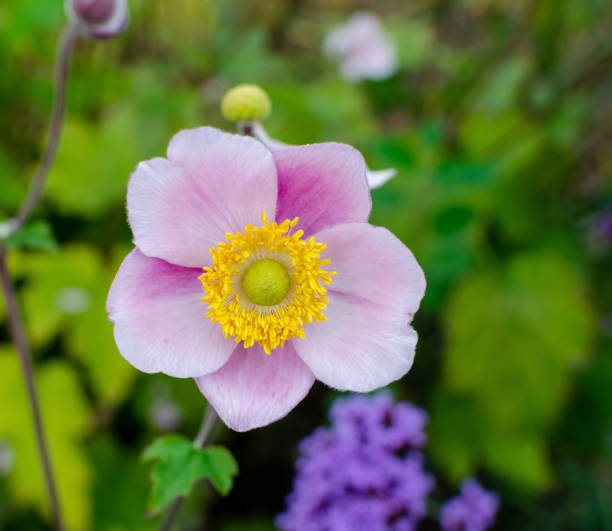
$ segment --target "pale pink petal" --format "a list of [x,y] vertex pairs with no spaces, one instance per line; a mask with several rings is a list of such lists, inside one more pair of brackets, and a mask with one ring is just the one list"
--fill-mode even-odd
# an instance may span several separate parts
[[341,225],[317,233],[316,240],[328,245],[322,256],[332,261],[325,269],[337,272],[328,290],[329,303],[324,312],[328,320],[322,323],[314,323],[305,327],[305,339],[294,340],[294,348],[319,380],[336,389],[366,392],[388,384],[404,375],[410,368],[414,357],[417,335],[409,325],[424,293],[425,283],[423,272],[408,248],[387,230],[362,223]]
[[406,315],[409,322],[417,310],[425,291],[426,283],[423,271],[409,248],[387,229],[364,223],[350,223],[327,229],[316,234],[316,239],[327,246],[320,257],[331,261],[324,269],[336,271],[329,288],[333,291],[356,296],[384,306]]
[[367,174],[367,178],[370,189],[374,189],[378,188],[382,186],[388,181],[396,176],[397,172],[395,168],[387,168],[389,169],[377,170],[372,170],[368,169]]
[[314,381],[314,375],[297,355],[291,343],[287,343],[284,348],[277,348],[268,356],[258,344],[246,350],[241,346],[236,347],[228,363],[216,372],[196,379],[199,389],[217,412],[225,424],[237,431],[245,431],[266,425],[283,417],[305,397]]
[[[370,189],[374,189],[383,186],[386,182],[395,177],[397,173],[396,169],[391,168],[380,170],[372,170],[366,166],[366,177]],[[253,122],[253,135],[259,140],[271,151],[276,151],[288,147],[289,145],[270,136],[260,122]]]
[[329,34],[324,43],[324,52],[330,57],[340,57],[342,75],[346,80],[355,82],[364,79],[380,80],[390,77],[398,68],[397,52],[394,44],[386,33],[379,18],[375,14],[367,12],[361,12],[354,15],[343,25],[335,29]]
[[176,266],[159,259],[145,256],[135,248],[125,259],[116,276],[109,293],[107,303],[108,316],[114,323],[114,334],[119,351],[128,362],[141,371],[150,373],[161,372],[177,377],[196,377],[218,370],[229,358],[236,344],[224,337],[218,324],[213,324],[206,315],[207,307],[201,300],[203,294],[202,285],[198,278],[202,270]]
[[360,153],[348,145],[336,143],[325,143],[302,146],[292,146],[273,152],[278,174],[278,200],[276,216],[277,221],[299,217],[300,221],[297,227],[303,230],[307,237],[325,228],[341,223],[368,221],[371,205],[371,199],[366,174],[366,165]]
[[242,232],[247,224],[260,225],[263,211],[273,220],[276,208],[277,182],[275,166],[270,152],[257,140],[229,134],[207,127],[182,131],[173,137],[168,148],[169,160],[157,158],[139,164],[128,185],[128,215],[137,246],[145,255],[158,257],[175,264],[190,267],[209,265],[211,261],[210,248],[225,240],[225,233]]
[[348,81],[359,81],[365,79],[376,80],[383,80],[392,76],[398,70],[398,63],[396,53],[392,44],[387,39],[373,39],[367,48],[360,49],[342,59],[340,67],[343,77]]

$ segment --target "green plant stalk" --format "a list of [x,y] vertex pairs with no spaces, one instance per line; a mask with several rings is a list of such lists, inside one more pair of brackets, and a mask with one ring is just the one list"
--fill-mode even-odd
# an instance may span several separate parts
[[[200,428],[193,442],[195,448],[201,448],[207,443],[218,420],[218,415],[210,403],[207,408]],[[159,527],[159,531],[170,531],[186,499],[183,497],[178,497],[173,501]]]
[[55,66],[55,94],[51,120],[46,147],[40,164],[31,182],[26,196],[17,213],[15,231],[19,230],[25,223],[38,202],[43,191],[45,182],[56,155],[61,133],[65,111],[66,89],[70,57],[77,31],[76,25],[70,24],[64,28],[59,38]]
[[39,399],[35,383],[34,372],[31,354],[20,313],[18,303],[6,261],[6,249],[0,246],[0,279],[6,302],[9,329],[18,354],[27,389],[27,394],[33,419],[37,444],[52,512],[54,528],[59,531],[64,529],[58,495],[51,465],[41,412]]
[[[26,385],[29,403],[32,414],[38,450],[44,474],[45,483],[51,507],[54,529],[60,531],[65,530],[56,484],[53,473],[41,412],[40,403],[36,387],[31,353],[13,284],[6,260],[7,249],[0,240],[0,279],[6,302],[8,321],[11,336],[17,350]],[[70,58],[77,31],[76,25],[68,24],[59,36],[55,64],[55,91],[51,121],[47,141],[41,162],[31,182],[26,196],[18,211],[11,228],[13,232],[20,230],[25,224],[41,197],[48,174],[57,153],[65,112],[66,88]]]

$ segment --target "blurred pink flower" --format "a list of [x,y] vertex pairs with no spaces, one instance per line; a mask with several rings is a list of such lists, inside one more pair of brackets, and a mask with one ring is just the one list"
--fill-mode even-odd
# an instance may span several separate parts
[[368,12],[360,12],[355,14],[343,25],[333,30],[326,38],[324,44],[324,51],[329,58],[340,58],[340,68],[342,76],[348,81],[355,82],[365,79],[376,80],[383,80],[394,74],[398,67],[398,61],[395,46],[385,31],[379,19],[375,14]]
[[98,38],[107,38],[115,36],[123,32],[127,27],[129,23],[129,14],[127,0],[66,0],[66,10],[70,19],[75,20],[82,32],[87,35]]
[[228,426],[240,432],[265,425],[286,415],[307,393],[316,378],[335,389],[369,392],[403,376],[412,364],[418,335],[409,325],[425,290],[424,274],[410,251],[390,231],[367,224],[371,206],[363,158],[351,146],[333,143],[289,147],[272,152],[256,140],[206,127],[178,132],[170,142],[166,157],[139,163],[128,184],[127,209],[136,247],[125,259],[111,287],[107,307],[120,353],[133,365],[144,372],[161,372],[178,377],[194,377],[201,391]]

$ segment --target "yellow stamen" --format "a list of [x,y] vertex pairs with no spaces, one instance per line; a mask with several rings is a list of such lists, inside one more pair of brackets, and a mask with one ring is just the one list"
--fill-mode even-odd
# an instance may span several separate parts
[[[262,346],[267,354],[290,339],[304,336],[303,326],[315,320],[319,322],[326,321],[323,312],[328,302],[323,284],[330,284],[335,273],[322,270],[321,266],[328,264],[331,260],[321,260],[320,255],[327,245],[315,242],[314,236],[307,240],[302,240],[303,230],[288,234],[299,220],[286,220],[279,224],[267,222],[265,213],[261,215],[264,227],[245,226],[244,233],[226,234],[227,242],[222,242],[210,249],[213,259],[212,268],[204,267],[204,272],[199,278],[202,282],[205,294],[202,300],[208,303],[207,317],[220,324],[226,338],[234,337],[237,343],[242,341],[246,349],[257,343]],[[271,299],[263,295],[263,289],[249,278],[243,287],[243,282],[246,272],[255,270],[261,276],[265,275],[280,279],[278,269],[270,264],[271,260],[284,269],[289,279],[289,285],[280,287]],[[261,265],[252,269],[257,262]]]

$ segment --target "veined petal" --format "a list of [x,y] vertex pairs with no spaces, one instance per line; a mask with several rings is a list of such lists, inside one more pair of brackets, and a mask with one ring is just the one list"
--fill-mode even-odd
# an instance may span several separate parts
[[342,223],[367,221],[371,207],[371,200],[366,175],[366,167],[363,158],[359,152],[348,145],[336,143],[325,143],[302,146],[295,146],[273,151],[274,158],[278,174],[278,200],[276,217],[278,221],[300,217],[297,228],[302,229],[307,237],[325,228]]
[[106,304],[110,320],[114,322],[114,334],[119,351],[127,361],[141,371],[150,373],[161,372],[177,377],[195,377],[218,370],[228,360],[235,345],[224,337],[219,327],[206,318],[206,305],[201,301],[202,295],[201,282],[197,279],[202,270],[172,265],[160,259],[147,257],[135,248],[124,260],[111,287]]
[[373,226],[365,223],[350,223],[319,232],[315,239],[328,247],[321,253],[321,259],[329,259],[331,263],[326,268],[337,272],[329,289],[336,292],[359,297],[384,306],[407,317],[407,322],[411,321],[419,306],[425,292],[426,283],[424,274],[410,249],[386,228]]
[[[368,167],[366,167],[366,177],[370,189],[378,188],[382,186],[391,179],[396,176],[397,172],[395,168],[389,168],[381,170],[372,170]],[[253,135],[259,140],[271,151],[275,151],[289,146],[289,145],[270,136],[260,122],[255,121],[253,124]]]
[[139,164],[128,185],[128,216],[138,248],[147,255],[161,258],[171,263],[188,267],[208,266],[212,260],[209,249],[224,240],[226,232],[239,232],[248,224],[260,225],[262,211],[272,220],[276,212],[277,180],[273,159],[268,150],[254,139],[225,133],[208,127],[178,132],[171,141],[168,150],[169,159],[157,158]]
[[425,283],[423,272],[410,251],[386,229],[373,227],[364,223],[354,223],[334,227],[316,234],[316,239],[328,245],[321,257],[332,260],[329,268],[337,271],[328,293],[329,303],[324,311],[327,321],[307,327],[305,339],[293,341],[295,349],[319,380],[337,389],[365,392],[384,386],[401,377],[410,369],[415,353],[417,334],[409,325],[424,293]]
[[405,375],[411,367],[415,353],[417,334],[407,323],[405,318],[396,317],[391,321],[384,306],[374,304],[366,300],[337,293],[328,292],[329,303],[325,311],[327,318],[326,322],[309,328],[306,332],[306,338],[294,340],[295,349],[317,378],[327,385],[336,389],[358,392],[368,392],[387,385]]
[[229,361],[220,369],[214,373],[197,378],[196,382],[200,390],[217,412],[225,424],[237,431],[245,431],[266,425],[283,417],[305,397],[314,381],[314,375],[297,355],[291,343],[287,343],[284,348],[274,350],[271,355],[266,355],[258,344],[246,350],[241,346],[236,347]]

